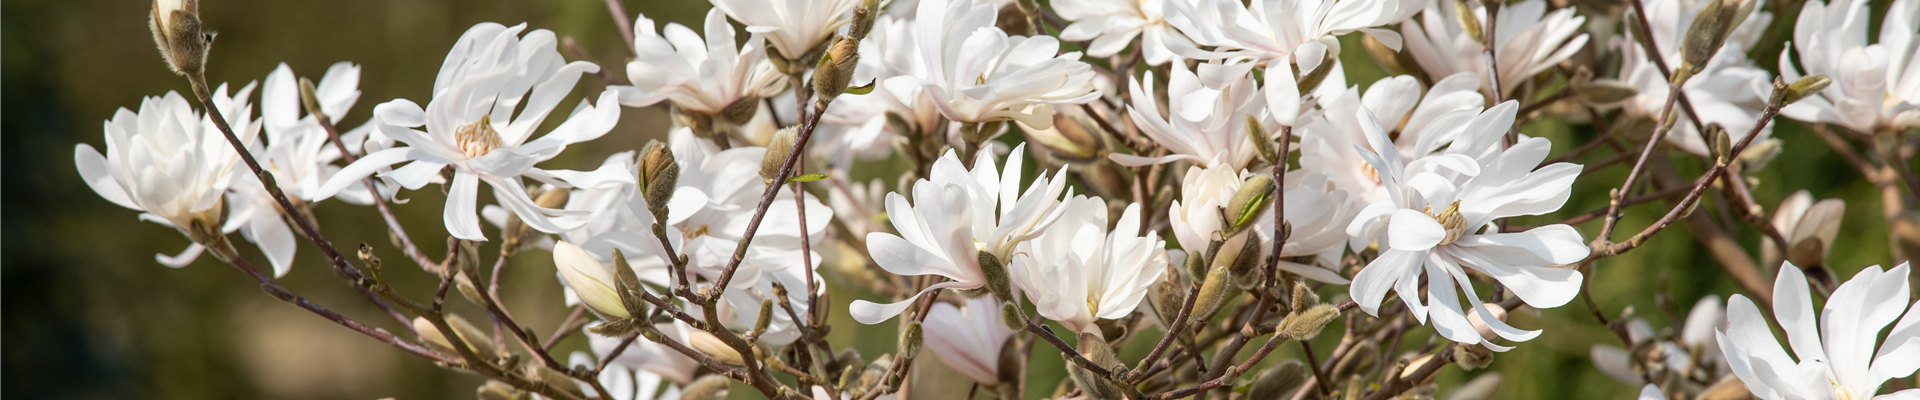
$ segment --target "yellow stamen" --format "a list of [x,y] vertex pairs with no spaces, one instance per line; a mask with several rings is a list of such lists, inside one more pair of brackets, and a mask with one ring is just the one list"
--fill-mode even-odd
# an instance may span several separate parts
[[484,115],[477,122],[459,127],[455,132],[455,140],[457,145],[468,158],[476,158],[485,155],[504,145],[498,133],[490,123],[490,116]]
[[1466,222],[1463,217],[1459,214],[1459,207],[1460,203],[1457,199],[1446,208],[1437,214],[1432,210],[1431,205],[1425,207],[1422,211],[1436,220],[1446,229],[1446,235],[1440,243],[1442,245],[1451,243],[1455,241],[1466,233]]

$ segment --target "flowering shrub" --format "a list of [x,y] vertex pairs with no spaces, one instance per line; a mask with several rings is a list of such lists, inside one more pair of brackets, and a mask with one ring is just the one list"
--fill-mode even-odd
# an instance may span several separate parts
[[[213,36],[202,31],[197,0],[155,0],[150,25],[166,66],[191,82],[198,105],[169,92],[105,121],[105,151],[84,142],[74,149],[80,177],[103,198],[181,232],[195,244],[157,262],[180,268],[206,252],[255,279],[270,296],[437,365],[486,377],[480,399],[726,399],[733,380],[770,399],[910,399],[916,382],[950,379],[972,385],[967,397],[1020,398],[1027,394],[1034,346],[1062,356],[1068,378],[1049,398],[1123,399],[1430,399],[1439,370],[1484,368],[1508,350],[1554,334],[1552,327],[1508,323],[1508,314],[1581,303],[1619,342],[1591,348],[1594,367],[1653,398],[1920,399],[1909,378],[1920,368],[1920,319],[1908,265],[1866,268],[1843,280],[1828,263],[1847,205],[1800,191],[1772,209],[1753,200],[1754,175],[1781,152],[1835,151],[1881,191],[1897,259],[1918,252],[1914,156],[1920,142],[1920,0],[1892,0],[1870,45],[1872,7],[1862,0],[1805,1],[1788,42],[1765,34],[1779,8],[1754,0],[1651,0],[1591,9],[1538,0],[1052,0],[715,0],[700,32],[611,6],[631,56],[624,72],[561,53],[555,33],[534,26],[477,23],[452,44],[427,101],[381,100],[358,129],[335,126],[359,101],[360,66],[338,63],[316,84],[281,64],[259,83],[212,85],[204,76]],[[1588,275],[1679,223],[1703,240],[1743,293],[1699,299],[1677,332],[1658,332],[1629,310],[1610,312],[1595,304]],[[370,245],[344,250],[324,236],[312,205],[332,199],[374,207],[407,261],[441,281],[434,293],[402,293]],[[324,255],[332,272],[395,320],[385,329],[338,314],[278,284],[304,238]],[[670,138],[614,154],[592,171],[540,167],[569,148],[613,133],[623,111],[670,107]],[[499,285],[563,285],[574,314],[544,338],[503,307]],[[445,192],[446,257],[429,257],[388,206],[434,183]],[[866,325],[898,321],[895,352],[863,355],[827,340],[834,312]],[[499,271],[510,257],[552,257],[555,281],[500,282]],[[1578,182],[1608,186],[1604,207],[1557,222],[1538,219],[1568,206]],[[1829,147],[1785,149],[1770,126],[1779,118],[1811,127]],[[1591,134],[1571,144],[1523,132],[1534,121],[1558,121]],[[1372,82],[1349,82],[1344,68],[1361,59],[1398,74]],[[1485,398],[1499,382],[1492,374],[1456,389],[1451,398]],[[587,74],[609,84],[556,117]],[[1780,45],[1777,77],[1747,55],[1759,45]],[[583,334],[593,351],[554,355],[551,342]],[[233,232],[262,249],[270,274],[235,249]],[[484,318],[446,310],[449,291],[485,310]],[[1642,228],[1620,223],[1633,206],[1662,215]],[[1327,355],[1306,343],[1331,330],[1340,338]],[[1287,342],[1302,342],[1302,360],[1274,355]],[[1624,181],[1592,183],[1605,170],[1625,170]],[[958,375],[919,374],[936,361]],[[480,248],[499,249],[490,268]],[[1121,358],[1125,345],[1151,350]]]

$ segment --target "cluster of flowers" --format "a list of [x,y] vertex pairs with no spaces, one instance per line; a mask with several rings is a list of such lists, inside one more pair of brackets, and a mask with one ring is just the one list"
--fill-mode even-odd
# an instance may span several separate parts
[[[80,143],[75,158],[83,178],[102,197],[188,235],[196,244],[160,263],[183,267],[209,248],[224,261],[238,255],[223,238],[236,230],[266,253],[276,277],[288,273],[297,243],[287,217],[312,216],[309,205],[333,198],[370,205],[437,182],[445,188],[444,224],[453,239],[550,250],[569,298],[605,320],[588,329],[594,354],[574,353],[572,364],[603,367],[597,382],[629,397],[692,384],[703,365],[674,344],[729,352],[714,330],[741,332],[754,345],[784,348],[807,338],[830,271],[863,288],[897,295],[890,304],[855,300],[847,313],[862,324],[880,324],[920,305],[909,328],[945,364],[989,388],[1008,382],[1001,352],[1032,310],[1087,340],[1122,337],[1138,313],[1173,331],[1181,318],[1211,319],[1224,297],[1243,292],[1287,300],[1281,281],[1345,286],[1353,307],[1375,316],[1396,309],[1461,346],[1501,352],[1541,334],[1504,323],[1509,303],[1484,300],[1486,285],[1533,308],[1562,307],[1584,290],[1580,265],[1596,254],[1586,237],[1566,223],[1509,230],[1506,218],[1554,213],[1569,201],[1583,165],[1547,161],[1554,143],[1517,132],[1525,101],[1557,74],[1566,76],[1567,92],[1596,109],[1620,109],[1624,126],[1671,125],[1665,141],[1702,157],[1724,151],[1716,140],[1772,144],[1765,115],[1873,132],[1920,127],[1920,65],[1913,40],[1920,1],[1895,0],[1876,44],[1866,44],[1866,0],[1807,1],[1779,68],[1785,78],[1825,74],[1834,84],[1782,105],[1772,76],[1746,58],[1772,17],[1756,0],[1650,0],[1627,15],[1636,29],[1603,42],[1575,9],[1534,0],[1498,5],[1442,0],[1057,0],[1044,12],[1030,1],[904,0],[885,6],[848,0],[714,0],[702,32],[637,17],[624,76],[562,57],[552,31],[489,23],[474,25],[452,46],[425,106],[403,98],[380,103],[363,126],[339,134],[333,126],[357,103],[360,67],[336,63],[315,86],[282,65],[264,78],[257,117],[249,100],[256,84],[212,90],[208,116],[175,92],[146,99],[137,112],[122,109],[105,124],[107,153]],[[1752,301],[1737,294],[1723,313],[1716,298],[1701,302],[1678,341],[1661,342],[1647,329],[1632,329],[1629,346],[1660,348],[1677,371],[1706,365],[1765,398],[1859,398],[1920,365],[1920,317],[1908,312],[1907,268],[1867,268],[1833,292],[1817,330],[1805,277],[1790,262],[1779,272],[1774,310],[1800,362],[1782,353]],[[537,166],[614,129],[624,108],[660,105],[674,110],[669,141],[615,154],[590,172]],[[1844,212],[1800,196],[1775,221],[1792,250],[1811,240],[1822,260]],[[1364,33],[1368,52],[1402,74],[1355,87],[1342,71],[1340,35]],[[718,327],[640,315],[635,288],[689,297],[673,306],[718,321]],[[155,31],[170,62],[186,75],[175,25],[189,3],[156,5]],[[551,130],[535,132],[589,73],[612,78],[606,90],[585,97]],[[854,182],[855,170],[894,156],[914,164],[891,192],[883,179]],[[1629,366],[1627,350],[1595,348],[1603,369],[1633,384],[1656,381]],[[1566,67],[1575,56],[1609,51],[1621,60],[1616,80]],[[1701,49],[1693,32],[1715,22],[1723,45]],[[650,341],[602,334],[639,319]],[[270,179],[254,179],[234,165],[255,160]],[[1098,383],[1076,376],[1084,394],[1101,398]],[[1028,182],[1029,143],[1041,172]],[[1673,113],[1676,88],[1687,100],[1686,113]],[[968,300],[921,300],[950,290]],[[849,389],[812,387],[817,399]],[[1063,51],[1063,41],[1083,43],[1086,52]],[[484,181],[496,204],[479,205]],[[1805,265],[1805,254],[1774,254]],[[280,192],[301,212],[281,209]]]

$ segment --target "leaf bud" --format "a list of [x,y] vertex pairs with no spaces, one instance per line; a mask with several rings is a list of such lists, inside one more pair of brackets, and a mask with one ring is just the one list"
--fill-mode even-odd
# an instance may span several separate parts
[[921,322],[910,320],[905,328],[900,335],[899,342],[899,354],[902,359],[912,359],[916,357],[923,346],[924,342],[924,332]]
[[1826,75],[1813,75],[1800,78],[1789,84],[1783,85],[1784,80],[1776,76],[1773,94],[1771,95],[1769,104],[1775,107],[1785,107],[1819,92],[1831,84],[1831,78]]
[[765,333],[769,328],[773,318],[773,311],[775,307],[771,298],[762,299],[755,324],[750,332],[749,337],[757,338]]
[[1331,305],[1321,304],[1309,308],[1302,312],[1290,314],[1280,322],[1279,329],[1281,333],[1291,339],[1299,341],[1307,341],[1317,337],[1327,324],[1341,314],[1336,307]]
[[1020,308],[1015,303],[1009,302],[1002,302],[1000,308],[1003,322],[1010,330],[1017,331],[1021,331],[1025,329],[1027,320]]
[[1319,305],[1319,296],[1309,287],[1303,282],[1295,282],[1292,291],[1289,304],[1291,313],[1301,313],[1314,306]]
[[1252,225],[1254,218],[1260,215],[1271,203],[1270,199],[1274,191],[1275,183],[1271,177],[1266,175],[1253,175],[1244,182],[1239,190],[1229,202],[1222,216],[1226,218],[1227,236],[1231,236]]
[[177,74],[196,78],[204,73],[204,67],[209,46],[213,39],[213,34],[203,34],[201,21],[199,17],[198,0],[154,0],[149,22],[157,47],[171,70]]
[[1016,300],[1013,296],[1013,291],[1009,273],[1004,264],[994,254],[984,251],[978,251],[978,265],[986,280],[986,289],[997,300],[1003,302],[1011,302]]
[[1245,121],[1246,128],[1256,151],[1260,158],[1276,166],[1282,163],[1286,160],[1278,155],[1274,145],[1274,141],[1270,137],[1267,130],[1255,115],[1247,115]]
[[767,184],[778,184],[783,177],[779,175],[781,169],[787,161],[788,156],[797,142],[797,126],[779,129],[769,141],[760,164],[759,174]]
[[1226,266],[1216,266],[1208,273],[1201,288],[1190,318],[1194,321],[1204,321],[1218,309],[1230,295],[1233,288],[1229,282],[1231,274]]
[[1245,399],[1278,399],[1290,396],[1306,383],[1307,375],[1306,369],[1300,361],[1289,359],[1256,375],[1246,393]]
[[1207,276],[1208,267],[1206,258],[1201,252],[1189,252],[1185,262],[1185,272],[1193,282],[1201,282],[1205,280]]
[[860,57],[859,50],[859,39],[843,37],[833,43],[815,66],[812,83],[814,93],[817,97],[818,108],[822,110],[842,93],[846,92],[853,76]]
[[683,388],[680,398],[684,400],[726,400],[729,396],[729,385],[726,378],[718,374],[712,374],[701,378]]
[[1618,80],[1608,79],[1603,79],[1596,81],[1588,82],[1576,88],[1575,93],[1581,102],[1595,107],[1604,108],[1617,105],[1631,99],[1639,94],[1637,87]]
[[1733,144],[1728,132],[1722,125],[1715,123],[1706,126],[1705,136],[1711,140],[1710,149],[1715,158],[1715,162],[1719,165],[1727,165],[1732,150]]
[[[1681,69],[1688,76],[1700,72],[1725,43],[1728,37],[1751,12],[1754,6],[1754,0],[1717,0],[1709,3],[1696,16],[1686,33],[1681,46],[1683,62]],[[1687,80],[1677,70],[1672,83],[1676,88]]]

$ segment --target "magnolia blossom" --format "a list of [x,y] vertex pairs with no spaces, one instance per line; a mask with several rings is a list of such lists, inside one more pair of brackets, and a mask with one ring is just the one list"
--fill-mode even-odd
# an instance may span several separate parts
[[1339,47],[1335,36],[1357,31],[1366,32],[1397,50],[1402,38],[1391,30],[1372,28],[1404,20],[1420,10],[1423,2],[1416,0],[1371,0],[1349,1],[1321,0],[1253,0],[1249,6],[1240,0],[1200,0],[1192,4],[1182,1],[1166,1],[1165,19],[1198,44],[1218,47],[1217,51],[1226,54],[1182,54],[1192,58],[1216,58],[1226,56],[1264,61],[1292,56],[1297,59],[1318,61],[1328,54],[1338,55]]
[[[1780,55],[1779,68],[1783,77],[1791,81],[1806,75],[1827,75],[1833,80],[1831,85],[1812,96],[1783,108],[1781,114],[1797,120],[1840,125],[1857,132],[1869,133],[1887,129],[1899,130],[1920,125],[1920,50],[1915,50],[1915,34],[1920,31],[1920,0],[1897,0],[1887,9],[1878,38],[1879,43],[1866,44],[1870,13],[1869,1],[1837,0],[1832,3],[1810,1],[1805,3],[1794,27],[1794,43]],[[1794,68],[1789,55],[1797,51],[1801,68]]]
[[765,36],[766,40],[779,55],[792,60],[800,60],[817,48],[824,46],[838,28],[849,23],[853,7],[858,4],[859,0],[712,0],[713,8],[746,25],[749,32]]
[[1095,74],[1090,65],[1080,61],[1078,51],[1060,54],[1058,40],[1050,36],[1010,36],[994,25],[998,14],[995,2],[983,0],[925,0],[920,2],[912,31],[918,55],[901,61],[918,65],[893,67],[901,71],[919,71],[923,73],[888,78],[886,84],[898,94],[907,86],[917,86],[943,116],[952,121],[963,123],[982,123],[1015,120],[1040,129],[1052,126],[1053,105],[1087,103],[1099,96],[1091,82]]
[[967,290],[984,288],[988,277],[980,270],[979,259],[983,252],[1005,262],[1011,260],[1017,245],[1041,234],[1066,213],[1059,200],[1066,185],[1064,167],[1050,178],[1041,176],[1023,191],[1019,190],[1024,152],[1024,143],[1009,154],[1004,171],[995,167],[990,151],[983,151],[976,157],[973,170],[966,169],[951,151],[935,162],[931,169],[931,179],[921,179],[912,185],[913,203],[897,193],[887,193],[886,213],[899,235],[873,231],[867,235],[868,250],[876,264],[883,269],[898,275],[938,275],[951,280],[935,284],[900,302],[884,305],[856,299],[850,306],[850,314],[860,323],[875,324],[899,314],[928,291],[944,289]]
[[860,84],[875,82],[874,90],[866,95],[837,97],[821,117],[822,127],[816,131],[816,142],[841,144],[841,146],[811,146],[837,165],[846,165],[849,158],[883,158],[893,153],[893,144],[905,137],[921,135],[936,128],[943,116],[929,97],[923,96],[921,86],[906,84],[887,84],[893,77],[926,75],[913,34],[914,22],[881,15],[877,20],[873,32],[861,41],[859,49],[860,58],[851,81]]
[[[1289,186],[1285,193],[1287,203],[1285,219],[1296,226],[1293,234],[1282,250],[1282,257],[1333,255],[1320,261],[1336,260],[1345,236],[1345,225],[1355,216],[1356,210],[1347,199],[1345,193],[1331,188],[1322,174],[1288,173]],[[1226,231],[1222,211],[1255,173],[1222,166],[1208,168],[1190,167],[1183,179],[1180,199],[1173,201],[1169,209],[1169,224],[1181,248],[1196,252],[1208,250],[1213,233]],[[1271,207],[1249,221],[1255,226],[1225,239],[1212,265],[1232,265],[1242,257],[1257,257],[1260,261],[1271,252],[1275,229]],[[1337,272],[1327,268],[1332,263],[1304,264],[1282,259],[1278,264],[1279,269],[1322,282],[1343,283],[1349,282]],[[1260,251],[1252,253],[1242,252],[1247,240],[1256,240]]]
[[[1687,314],[1675,340],[1667,340],[1656,337],[1655,329],[1643,318],[1634,318],[1626,322],[1631,347],[1639,348],[1651,340],[1661,339],[1653,345],[1666,369],[1672,371],[1689,371],[1697,367],[1706,368],[1715,376],[1723,376],[1728,370],[1719,344],[1714,338],[1714,333],[1727,327],[1726,311],[1719,296],[1710,295],[1699,300]],[[1625,349],[1614,345],[1596,344],[1590,350],[1590,357],[1601,372],[1619,381],[1632,385],[1645,384],[1644,378],[1633,367],[1633,356]]]
[[1014,334],[1001,319],[1000,306],[992,297],[984,296],[966,301],[964,309],[945,302],[935,303],[924,322],[925,345],[940,361],[969,378],[983,385],[992,386],[999,383],[999,360],[1003,347]]
[[1353,195],[1356,200],[1371,202],[1383,200],[1386,194],[1376,171],[1353,147],[1366,145],[1367,137],[1358,113],[1363,107],[1375,117],[1374,123],[1394,133],[1394,147],[1403,160],[1412,160],[1437,152],[1459,133],[1462,127],[1482,111],[1484,96],[1478,91],[1480,76],[1463,72],[1442,78],[1422,95],[1419,81],[1410,76],[1394,76],[1374,82],[1363,95],[1355,88],[1348,88],[1319,102],[1326,112],[1304,124],[1304,129],[1295,132],[1302,137],[1300,163],[1304,168],[1325,174],[1335,187]]
[[1183,58],[1182,54],[1194,54],[1201,52],[1193,42],[1167,22],[1163,15],[1168,8],[1163,2],[1172,1],[1193,3],[1193,0],[1062,0],[1051,3],[1053,9],[1063,20],[1074,21],[1060,32],[1060,39],[1070,41],[1091,41],[1086,54],[1096,57],[1111,57],[1117,55],[1138,37],[1138,48],[1147,64],[1157,66]]
[[1776,229],[1787,241],[1788,254],[1780,254],[1778,245],[1769,237],[1763,237],[1761,248],[1764,258],[1771,260],[1788,260],[1800,265],[1820,265],[1831,251],[1836,241],[1846,209],[1845,201],[1840,199],[1826,199],[1815,202],[1810,192],[1802,190],[1789,195],[1776,210],[1772,223]]
[[[197,112],[185,98],[174,92],[144,99],[138,113],[122,108],[103,124],[107,149],[105,156],[88,143],[77,144],[74,151],[76,166],[82,178],[101,197],[117,205],[142,212],[138,218],[178,229],[196,242],[178,256],[155,255],[160,264],[176,267],[187,265],[205,249],[204,243],[240,228],[230,222],[223,226],[223,196],[236,175],[232,169],[239,160],[238,153],[209,119]],[[251,118],[252,108],[248,101],[255,85],[250,82],[230,98],[227,85],[222,84],[213,93],[212,102],[237,129],[235,133],[243,143],[252,144],[258,135],[262,124]]]
[[[1771,92],[1771,75],[1746,58],[1746,52],[1755,46],[1772,15],[1764,11],[1764,0],[1752,0],[1758,3],[1751,14],[1728,37],[1725,44],[1704,67],[1684,84],[1683,90],[1702,124],[1720,124],[1735,142],[1742,140],[1752,129]],[[1628,115],[1658,120],[1670,92],[1668,78],[1662,74],[1631,33],[1615,40],[1622,57],[1620,80],[1636,87],[1639,92],[1622,106]],[[1681,40],[1698,15],[1712,0],[1649,0],[1645,4],[1651,37],[1661,51],[1664,62],[1670,68],[1680,68],[1682,60]],[[1699,131],[1692,125],[1693,116],[1684,111],[1676,113],[1680,119],[1665,137],[1669,142],[1691,153],[1705,155],[1709,150]],[[1770,126],[1761,130],[1756,142],[1765,142],[1771,131]]]
[[[1883,272],[1879,266],[1866,267],[1832,292],[1820,314],[1815,315],[1808,283],[1799,268],[1789,263],[1781,268],[1774,286],[1773,314],[1786,334],[1793,358],[1779,346],[1773,332],[1753,302],[1743,295],[1733,295],[1728,308],[1729,328],[1715,334],[1735,375],[1759,398],[1770,400],[1801,399],[1920,399],[1920,390],[1910,389],[1887,395],[1875,396],[1880,386],[1889,379],[1910,377],[1920,365],[1920,313],[1910,312],[1908,263]],[[1897,321],[1882,343],[1876,340],[1889,323]]]
[[[412,101],[399,99],[377,106],[374,113],[381,134],[409,145],[369,153],[328,180],[316,195],[327,195],[359,183],[361,179],[391,165],[404,162],[408,165],[380,174],[414,190],[436,178],[445,167],[454,169],[443,218],[450,235],[467,240],[485,240],[477,214],[478,183],[484,181],[494,189],[494,196],[528,226],[544,232],[557,233],[577,228],[585,222],[570,217],[581,213],[536,206],[519,178],[523,176],[552,183],[574,181],[565,185],[593,186],[608,180],[632,181],[632,177],[549,172],[532,165],[556,156],[569,144],[594,139],[611,130],[621,114],[612,91],[603,92],[594,107],[583,102],[564,122],[539,139],[528,141],[537,127],[573,89],[580,75],[597,71],[599,66],[582,60],[566,64],[555,49],[555,34],[542,28],[520,37],[525,24],[509,27],[486,22],[469,29],[451,51],[434,86],[434,95],[425,110]],[[425,125],[425,132],[410,128]]]
[[[1253,140],[1271,140],[1264,131],[1256,135],[1249,132],[1246,116],[1261,116],[1266,110],[1266,103],[1250,73],[1256,63],[1244,62],[1230,65],[1208,63],[1199,65],[1199,76],[1179,64],[1171,66],[1167,90],[1169,115],[1162,117],[1154,86],[1154,75],[1150,70],[1142,77],[1131,81],[1129,87],[1133,104],[1128,107],[1128,114],[1141,132],[1171,153],[1160,158],[1114,153],[1108,157],[1123,166],[1142,166],[1186,160],[1204,168],[1219,165],[1237,169],[1247,167],[1256,155]],[[1201,76],[1210,77],[1210,81],[1202,81]]]
[[642,107],[668,100],[681,109],[706,114],[716,114],[739,101],[757,102],[783,91],[786,79],[767,59],[765,43],[758,32],[750,35],[744,47],[735,47],[737,42],[733,28],[727,23],[720,8],[708,12],[705,21],[706,40],[679,23],[667,23],[663,33],[656,33],[654,21],[641,14],[634,23],[635,59],[627,64],[626,72],[633,86],[609,86],[610,91],[619,93],[619,104],[631,107]]
[[1108,230],[1106,201],[1096,197],[1076,196],[1063,202],[1065,215],[1044,233],[1022,245],[1022,250],[1015,255],[1009,271],[1013,283],[1022,288],[1042,316],[1059,322],[1072,331],[1100,334],[1100,328],[1094,324],[1097,319],[1119,319],[1130,315],[1147,293],[1150,286],[1158,282],[1168,263],[1164,250],[1164,242],[1154,230],[1141,235],[1140,205],[1135,203],[1128,206],[1112,229]]
[[[1575,7],[1567,7],[1547,12],[1547,1],[1527,0],[1501,6],[1494,23],[1494,41],[1502,97],[1508,97],[1525,82],[1571,57],[1586,45],[1589,36],[1580,30],[1586,18],[1575,14]],[[1400,32],[1405,35],[1406,49],[1428,76],[1441,77],[1463,72],[1473,73],[1481,76],[1482,92],[1491,93],[1492,81],[1486,62],[1486,46],[1460,25],[1464,21],[1455,14],[1459,10],[1448,2],[1436,2],[1428,5],[1418,21],[1409,20],[1400,24]],[[1484,24],[1487,17],[1486,8],[1474,2],[1472,22]],[[1485,31],[1483,27],[1474,27],[1473,32]]]
[[[1551,144],[1546,138],[1527,138],[1502,151],[1496,144],[1512,125],[1518,103],[1508,101],[1472,119],[1443,154],[1429,155],[1404,163],[1386,133],[1363,108],[1360,120],[1368,135],[1369,148],[1355,147],[1378,171],[1388,199],[1369,204],[1350,225],[1348,234],[1380,244],[1381,253],[1356,275],[1350,288],[1355,300],[1367,313],[1375,315],[1389,288],[1396,291],[1412,315],[1424,322],[1431,316],[1435,329],[1443,336],[1464,344],[1481,344],[1495,351],[1510,349],[1482,339],[1458,302],[1461,289],[1473,304],[1473,312],[1502,338],[1521,342],[1538,336],[1539,332],[1519,330],[1494,317],[1483,304],[1463,266],[1493,277],[1532,307],[1549,308],[1563,305],[1579,292],[1582,276],[1577,270],[1552,267],[1586,259],[1590,249],[1575,229],[1560,223],[1517,233],[1503,233],[1492,223],[1503,217],[1546,214],[1560,208],[1570,196],[1572,184],[1582,167],[1566,162],[1534,169],[1548,154]],[[1419,280],[1423,271],[1430,280],[1425,303],[1420,302]],[[1485,155],[1475,154],[1479,149],[1492,147]]]

